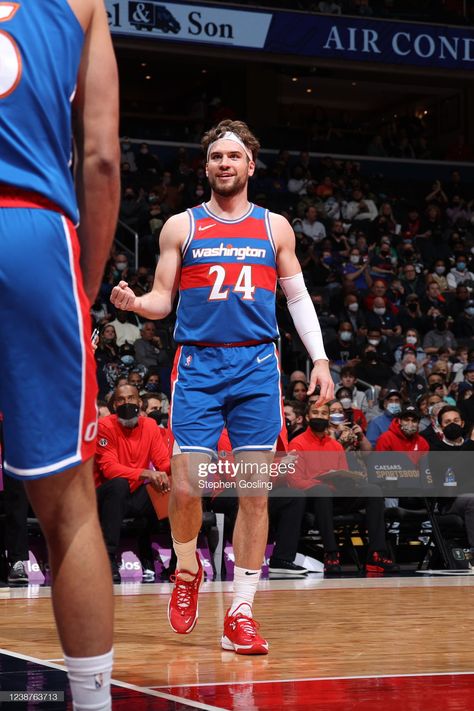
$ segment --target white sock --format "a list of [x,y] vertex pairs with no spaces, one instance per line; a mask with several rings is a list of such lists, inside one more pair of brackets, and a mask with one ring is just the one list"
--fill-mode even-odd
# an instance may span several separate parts
[[254,570],[246,569],[235,566],[234,569],[233,592],[233,598],[229,614],[233,614],[242,603],[244,607],[240,609],[242,613],[252,618],[252,606],[254,598],[260,578],[261,570]]
[[110,688],[110,684],[113,662],[113,648],[108,653],[93,657],[71,657],[64,655],[73,699],[73,711],[111,711],[112,707]]
[[177,571],[187,571],[194,575],[179,575],[184,580],[191,581],[193,577],[198,571],[198,564],[196,556],[197,542],[197,536],[193,539],[184,543],[180,543],[173,538],[173,547],[177,557]]

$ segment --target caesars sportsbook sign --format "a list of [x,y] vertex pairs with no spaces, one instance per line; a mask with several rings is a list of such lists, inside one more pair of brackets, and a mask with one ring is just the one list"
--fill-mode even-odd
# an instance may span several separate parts
[[131,0],[105,0],[112,34],[153,38],[159,41],[213,44],[217,46],[253,49],[265,52],[323,58],[456,69],[471,69],[474,65],[474,28],[376,20],[364,18],[344,17],[286,11],[262,11],[241,9],[237,6],[219,6]]

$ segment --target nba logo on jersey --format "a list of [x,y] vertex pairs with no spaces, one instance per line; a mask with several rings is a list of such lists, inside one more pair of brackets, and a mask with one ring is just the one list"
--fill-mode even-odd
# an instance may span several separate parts
[[192,355],[188,355],[185,359],[185,366],[188,367],[191,365],[192,359]]

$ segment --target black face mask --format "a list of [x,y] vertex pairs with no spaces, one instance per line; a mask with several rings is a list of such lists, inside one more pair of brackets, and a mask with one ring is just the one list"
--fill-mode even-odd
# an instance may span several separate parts
[[455,441],[461,437],[463,437],[463,428],[459,425],[455,423],[451,423],[444,428],[443,429],[443,433],[446,439],[450,441]]
[[134,426],[135,421],[138,417],[139,413],[139,407],[132,403],[124,403],[116,408],[116,413],[120,421],[125,422],[130,423],[130,426]]
[[325,431],[329,424],[329,420],[324,418],[309,418],[309,426],[312,431],[320,433]]

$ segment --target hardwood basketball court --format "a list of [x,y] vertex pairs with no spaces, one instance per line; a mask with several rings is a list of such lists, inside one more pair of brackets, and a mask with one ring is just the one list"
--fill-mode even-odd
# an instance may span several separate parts
[[[315,574],[303,581],[261,581],[254,611],[270,644],[269,656],[245,657],[221,650],[219,643],[223,617],[230,600],[231,583],[205,582],[200,595],[200,618],[196,628],[190,636],[178,636],[169,629],[166,614],[169,584],[124,583],[115,586],[116,620],[114,681],[114,709],[172,711],[192,709],[222,709],[226,711],[268,711],[285,707],[294,711],[383,711],[459,710],[474,709],[474,662],[472,593],[474,574],[433,576],[421,575],[385,578],[350,578],[326,580]],[[31,689],[31,678],[36,679],[36,687],[65,689],[62,655],[56,636],[48,588],[32,586],[18,589],[0,588],[1,621],[0,626],[0,689]],[[7,704],[1,708],[63,709],[68,704],[43,702],[36,705]]]

